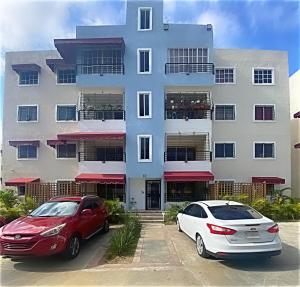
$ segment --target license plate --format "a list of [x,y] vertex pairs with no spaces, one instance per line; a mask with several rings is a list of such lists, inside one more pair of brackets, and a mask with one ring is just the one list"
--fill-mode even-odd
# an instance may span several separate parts
[[246,233],[246,237],[248,238],[255,239],[253,238],[257,239],[255,238],[260,238],[259,233],[258,231],[247,231]]

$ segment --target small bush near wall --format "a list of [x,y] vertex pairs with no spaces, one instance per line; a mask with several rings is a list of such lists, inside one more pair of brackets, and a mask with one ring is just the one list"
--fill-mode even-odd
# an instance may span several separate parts
[[110,246],[108,252],[106,256],[107,260],[112,260],[117,257],[132,256],[134,255],[135,251],[140,235],[142,226],[137,216],[133,216],[128,214],[127,213],[124,225],[114,234],[110,242]]
[[164,218],[165,223],[168,224],[173,223],[171,222],[176,222],[176,220],[177,214],[185,209],[185,207],[190,203],[188,202],[183,202],[181,203],[175,204],[171,204],[169,208],[165,211]]
[[105,205],[107,206],[109,215],[109,219],[110,223],[119,223],[124,222],[123,218],[125,213],[123,203],[118,200],[105,200]]
[[30,197],[22,198],[18,197],[14,195],[13,191],[7,190],[3,190],[5,191],[0,191],[0,226],[10,222],[22,216],[26,216],[29,212],[37,207],[37,205]]

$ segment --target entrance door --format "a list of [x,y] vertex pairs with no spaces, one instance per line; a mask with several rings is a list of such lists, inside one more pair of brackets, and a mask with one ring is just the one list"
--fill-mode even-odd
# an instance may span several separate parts
[[155,209],[160,209],[161,207],[161,189],[160,180],[157,180],[153,181],[146,181],[146,210]]

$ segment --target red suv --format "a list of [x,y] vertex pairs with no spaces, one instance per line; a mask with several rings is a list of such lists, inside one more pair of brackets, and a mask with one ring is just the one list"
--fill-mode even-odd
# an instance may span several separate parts
[[33,211],[26,217],[22,217],[0,228],[0,254],[5,255],[16,255],[14,256],[27,255],[42,256],[62,253],[69,259],[75,258],[79,253],[81,240],[87,239],[91,237],[99,231],[108,232],[109,228],[108,213],[103,200],[96,196],[86,196],[82,197],[56,197],[43,204]]

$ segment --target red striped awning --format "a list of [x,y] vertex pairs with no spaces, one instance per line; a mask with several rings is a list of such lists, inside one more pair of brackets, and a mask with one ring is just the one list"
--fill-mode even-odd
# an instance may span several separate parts
[[296,144],[295,143],[294,148],[300,148],[300,143]]
[[89,182],[107,184],[124,184],[125,182],[125,174],[107,174],[89,173],[82,173],[75,177],[75,181],[78,182]]
[[10,142],[9,140],[9,145],[15,147],[19,146],[20,145],[31,145],[39,147],[40,143],[40,141],[38,140],[11,140]]
[[125,135],[125,132],[75,132],[73,133],[58,134],[57,136],[58,140],[87,140],[106,139],[124,139]]
[[39,182],[40,180],[40,178],[15,178],[10,180],[9,180],[5,182],[5,185],[8,186],[14,186],[25,185],[27,183]]
[[294,114],[294,118],[300,118],[300,111]]
[[190,171],[192,172],[184,171],[177,171],[173,172],[166,172],[164,173],[164,177],[165,181],[170,182],[184,182],[189,181],[187,182],[195,181],[199,181],[203,182],[210,181],[214,180],[214,176],[211,172],[207,171]]
[[285,184],[285,179],[278,177],[252,177],[252,182],[254,183],[258,183],[275,184]]

